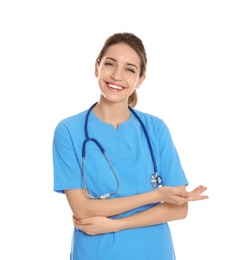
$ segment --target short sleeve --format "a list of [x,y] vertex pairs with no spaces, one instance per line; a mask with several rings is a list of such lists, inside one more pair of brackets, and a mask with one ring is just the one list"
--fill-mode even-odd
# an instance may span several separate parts
[[53,159],[54,181],[54,191],[61,193],[64,193],[64,190],[72,189],[83,188],[82,174],[81,165],[69,130],[66,124],[62,120],[57,126],[54,131],[53,144]]
[[169,129],[165,123],[161,120],[159,126],[158,131],[159,141],[158,146],[159,144],[159,153],[160,169],[159,174],[162,176],[163,180],[163,185],[168,186],[179,186],[183,185],[187,186],[188,182],[185,174],[177,151],[172,139]]

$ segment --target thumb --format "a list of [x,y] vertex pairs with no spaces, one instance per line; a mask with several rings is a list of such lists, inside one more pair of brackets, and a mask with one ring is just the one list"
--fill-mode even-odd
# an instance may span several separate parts
[[178,195],[182,197],[186,198],[190,195],[189,194],[185,189],[181,188],[182,189],[178,189]]

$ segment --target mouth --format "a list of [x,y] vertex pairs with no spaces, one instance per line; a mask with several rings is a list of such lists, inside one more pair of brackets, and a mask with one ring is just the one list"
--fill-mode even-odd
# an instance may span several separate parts
[[113,83],[107,82],[107,84],[108,88],[114,91],[120,91],[124,89],[124,87],[120,85]]

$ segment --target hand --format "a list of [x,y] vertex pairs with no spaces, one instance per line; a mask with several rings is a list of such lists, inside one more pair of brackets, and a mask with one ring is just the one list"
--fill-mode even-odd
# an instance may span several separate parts
[[92,236],[95,235],[113,232],[119,231],[118,230],[115,224],[116,224],[116,221],[107,217],[102,216],[98,216],[77,220],[73,215],[73,222],[75,227],[87,234]]
[[158,189],[162,201],[173,204],[177,205],[181,205],[186,202],[188,201],[189,194],[186,190],[185,186],[172,187],[168,186],[163,186],[162,188]]
[[201,195],[203,192],[207,190],[207,187],[204,187],[203,185],[199,185],[201,186],[195,188],[195,189],[190,192],[189,191],[188,201],[195,201],[207,199],[210,198],[206,195]]
[[195,188],[195,189],[190,192],[187,192],[185,186],[171,187],[167,186],[163,186],[159,191],[161,194],[162,201],[177,205],[181,205],[186,202],[190,201],[194,201],[203,200],[208,198],[209,197],[205,195],[201,195],[203,192],[207,190],[207,187],[202,186],[204,185],[199,185],[201,186]]

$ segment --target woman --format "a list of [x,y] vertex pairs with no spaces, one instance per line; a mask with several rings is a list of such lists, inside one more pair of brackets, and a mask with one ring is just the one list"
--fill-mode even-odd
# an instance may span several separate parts
[[190,192],[185,191],[188,182],[184,172],[167,126],[160,118],[133,109],[137,102],[137,90],[145,79],[147,58],[143,43],[137,36],[131,33],[117,33],[107,39],[96,60],[95,69],[95,75],[98,80],[100,91],[99,101],[88,109],[78,114],[62,120],[55,129],[53,145],[54,179],[54,191],[66,194],[67,199],[73,214],[74,229],[70,259],[75,260],[129,260],[153,260],[175,260],[175,254],[168,222],[180,219],[184,219],[187,215],[189,201],[202,200],[209,197],[202,195],[207,188],[202,185]]

